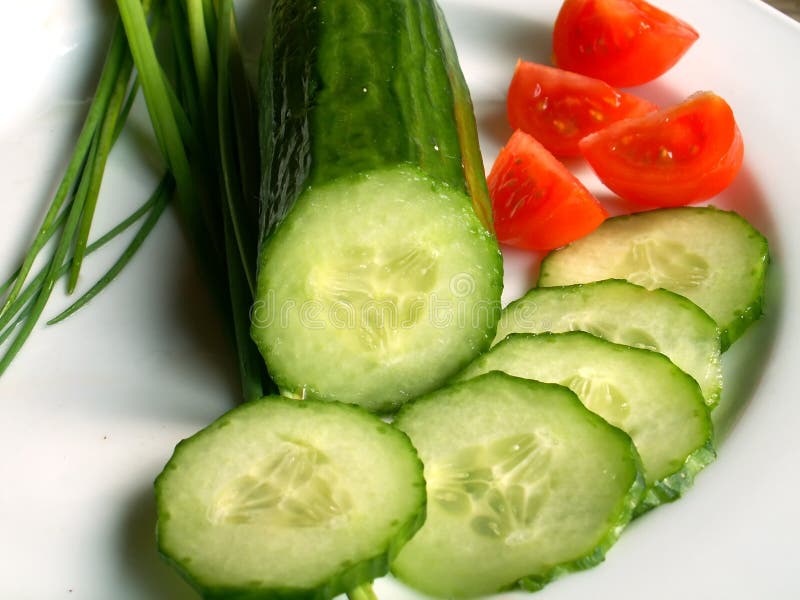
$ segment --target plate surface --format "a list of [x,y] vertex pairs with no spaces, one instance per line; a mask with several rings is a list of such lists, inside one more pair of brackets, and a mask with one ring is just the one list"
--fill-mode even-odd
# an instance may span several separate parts
[[[40,328],[0,382],[0,573],[0,597],[17,599],[180,600],[196,597],[159,559],[154,548],[152,482],[178,441],[200,429],[235,403],[235,373],[224,337],[175,220],[168,214],[122,276],[86,310],[57,327]],[[800,516],[796,500],[800,491],[800,376],[797,362],[800,295],[800,200],[796,191],[800,164],[800,71],[800,26],[756,0],[729,0],[725,4],[690,0],[663,0],[658,4],[695,25],[702,37],[675,68],[659,80],[633,91],[662,104],[677,102],[696,90],[710,89],[725,97],[734,109],[746,142],[745,166],[736,183],[713,203],[740,211],[770,239],[773,258],[766,317],[724,356],[725,390],[717,419],[720,454],[683,500],[651,512],[631,525],[600,567],[556,581],[535,597],[550,600],[574,600],[595,597],[625,599],[800,598],[800,581],[793,572],[800,559]],[[4,278],[20,256],[65,163],[108,38],[109,4],[90,0],[43,0],[15,5],[16,17],[0,22],[0,70],[4,76],[4,92],[0,97],[0,274]],[[487,167],[510,132],[504,118],[504,96],[517,58],[548,62],[551,26],[560,3],[556,0],[525,1],[447,0],[442,2],[472,91]],[[95,231],[104,230],[142,201],[154,186],[161,167],[141,105],[130,130],[115,149],[103,191]],[[523,294],[534,276],[534,257],[508,251],[506,301]],[[118,247],[90,259],[82,283],[90,283],[115,258]],[[416,595],[387,578],[375,583],[383,600],[412,598]],[[255,33],[263,0],[244,3],[243,30]],[[610,197],[583,166],[577,172],[601,197]],[[47,316],[67,304],[59,288]]]

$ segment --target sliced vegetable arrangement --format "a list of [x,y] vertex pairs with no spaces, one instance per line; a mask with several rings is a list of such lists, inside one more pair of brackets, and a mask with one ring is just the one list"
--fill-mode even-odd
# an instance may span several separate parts
[[[557,68],[518,61],[506,105],[514,132],[485,178],[470,97],[443,14],[434,0],[276,0],[267,7],[257,104],[243,66],[232,0],[165,2],[172,50],[164,57],[152,42],[164,8],[135,0],[117,0],[122,25],[112,44],[122,66],[103,77],[116,82],[104,125],[91,121],[93,136],[74,161],[85,169],[66,211],[59,195],[0,310],[0,343],[27,314],[33,319],[0,363],[0,374],[32,329],[57,278],[70,271],[73,284],[83,257],[101,243],[87,245],[97,179],[126,112],[124,93],[134,64],[168,171],[156,195],[135,216],[149,215],[125,259],[136,249],[174,192],[175,204],[226,322],[238,360],[244,403],[178,445],[156,482],[158,551],[204,598],[374,598],[370,583],[390,571],[416,590],[438,597],[474,597],[514,588],[538,590],[555,577],[600,563],[633,517],[680,497],[715,456],[711,411],[723,401],[720,356],[762,313],[768,254],[767,240],[739,215],[711,207],[685,206],[614,217],[556,156],[583,156],[610,190],[647,208],[697,203],[715,196],[735,179],[743,160],[742,137],[728,103],[709,91],[665,109],[616,88],[650,81],[672,66],[698,37],[692,27],[641,0],[566,0],[555,24],[553,46]],[[541,262],[538,285],[500,311],[503,265],[498,242],[549,253]],[[31,262],[60,225],[64,234],[50,266],[26,288]]]
[[[699,36],[690,25],[643,0],[565,0],[554,25],[553,58],[559,68],[519,60],[507,93],[508,124],[531,135],[556,156],[583,156],[604,184],[631,205],[649,208],[687,205],[709,200],[733,183],[743,164],[744,144],[732,110],[725,100],[712,92],[699,92],[677,105],[658,108],[650,102],[614,87],[639,85],[655,79],[673,66]],[[586,201],[578,206],[569,194],[556,194],[555,200],[541,192],[514,195],[513,188],[538,190],[560,169],[552,160],[544,166],[507,176],[518,182],[511,190],[496,185],[491,189],[494,208],[512,216],[504,224],[505,231],[514,231],[514,235],[498,235],[502,243],[529,249],[553,249],[551,227],[528,225],[529,213],[539,211],[545,197],[547,201],[546,215],[557,214],[563,222],[582,224],[572,229],[556,225],[562,245],[586,235]],[[529,142],[527,155],[516,152],[514,158],[517,164],[541,162],[541,151]],[[497,170],[508,171],[508,151],[504,148],[495,164]]]

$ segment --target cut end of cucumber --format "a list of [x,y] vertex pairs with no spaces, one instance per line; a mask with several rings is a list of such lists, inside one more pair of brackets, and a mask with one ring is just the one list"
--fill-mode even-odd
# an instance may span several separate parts
[[428,594],[443,597],[473,597],[515,587],[536,587],[563,573],[583,569],[601,561],[630,518],[644,488],[638,455],[629,437],[586,409],[568,388],[493,372],[436,391],[403,407],[394,423],[411,437],[424,463],[428,494],[428,517],[422,528],[401,551],[391,569],[403,581]]
[[156,483],[158,519],[157,532],[160,552],[206,597],[330,598],[387,573],[389,561],[424,521],[425,491],[420,462],[406,435],[360,408],[336,403],[266,398],[236,408],[194,436],[180,443]]
[[499,316],[502,285],[502,261],[495,241],[476,217],[468,198],[462,193],[430,179],[414,167],[406,166],[347,177],[307,190],[262,252],[256,305],[252,314],[252,335],[261,350],[271,375],[286,394],[356,403],[376,412],[391,411],[408,399],[436,388],[490,344]]

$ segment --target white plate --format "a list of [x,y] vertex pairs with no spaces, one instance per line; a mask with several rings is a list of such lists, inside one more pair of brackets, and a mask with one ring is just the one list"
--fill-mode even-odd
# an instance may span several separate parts
[[[40,328],[0,383],[0,597],[14,599],[179,600],[195,596],[177,576],[161,563],[154,550],[152,481],[177,443],[235,404],[235,376],[223,336],[174,219],[168,214],[120,279],[86,310],[58,327]],[[637,92],[663,103],[676,101],[699,89],[712,89],[727,99],[737,115],[747,146],[744,172],[717,203],[740,210],[770,238],[773,258],[766,317],[725,357],[725,407],[717,416],[722,441],[718,460],[704,471],[685,499],[644,516],[631,526],[600,567],[554,582],[536,597],[551,600],[572,600],[594,597],[623,599],[800,598],[800,580],[794,572],[799,561],[800,407],[797,344],[800,334],[800,245],[794,240],[800,224],[797,184],[800,165],[800,70],[800,26],[756,0],[709,2],[662,0],[660,5],[694,24],[701,38],[672,72]],[[15,4],[14,17],[0,21],[0,71],[3,75],[0,115],[0,273],[3,278],[17,259],[66,160],[107,36],[107,17],[93,0],[40,0]],[[493,0],[450,0],[443,2],[474,98],[488,165],[509,132],[503,116],[504,94],[517,56],[546,62],[558,0],[506,0],[499,9]],[[97,219],[97,232],[142,200],[155,184],[159,162],[140,106],[133,135],[126,136],[114,152]],[[530,257],[511,255],[506,300],[521,293],[530,282]],[[381,598],[410,598],[414,595],[386,578],[375,585]],[[114,257],[114,251],[90,259],[83,283],[90,282]],[[48,315],[66,303],[59,290]]]

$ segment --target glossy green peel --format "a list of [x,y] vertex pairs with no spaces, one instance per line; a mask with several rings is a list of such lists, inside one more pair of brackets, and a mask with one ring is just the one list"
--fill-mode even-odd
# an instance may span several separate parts
[[464,193],[485,226],[490,229],[491,211],[470,96],[442,13],[433,0],[302,0],[272,2],[266,36],[273,42],[264,46],[260,89],[262,166],[262,240],[270,235],[306,188],[356,173],[402,165],[416,165],[431,178]]

